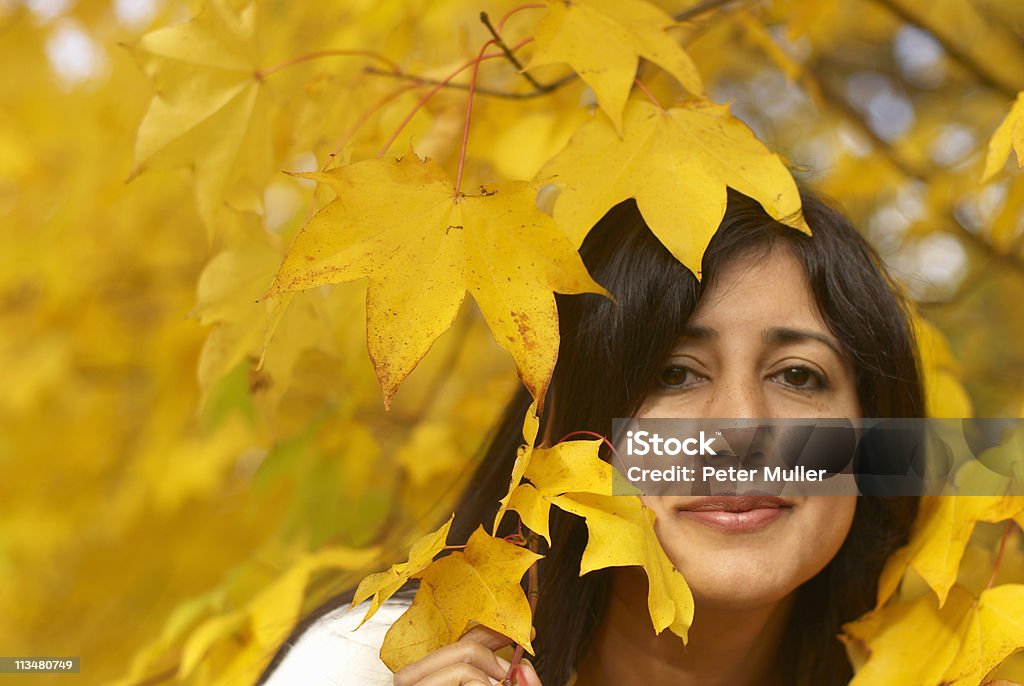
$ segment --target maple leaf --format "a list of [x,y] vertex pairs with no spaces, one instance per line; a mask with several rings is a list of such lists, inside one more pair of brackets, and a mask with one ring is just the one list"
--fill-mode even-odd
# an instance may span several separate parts
[[654,529],[655,515],[634,495],[611,495],[634,492],[613,467],[598,457],[601,441],[565,441],[551,449],[535,451],[524,476],[530,483],[520,485],[512,494],[508,508],[518,512],[527,526],[549,540],[548,523],[551,505],[585,518],[589,533],[588,542],[581,561],[580,574],[615,566],[641,566],[648,576],[648,607],[656,633],[668,628],[685,641],[692,621],[694,607],[692,594],[683,577],[668,558],[658,540]]
[[354,607],[372,596],[371,604],[361,622],[360,626],[372,617],[383,602],[389,598],[410,579],[415,576],[432,563],[435,556],[444,549],[454,517],[454,514],[439,529],[422,537],[413,544],[406,562],[396,564],[386,571],[369,575],[360,582],[355,592],[351,606]]
[[323,173],[301,174],[329,185],[339,195],[306,224],[286,257],[268,295],[367,277],[367,330],[369,351],[382,386],[386,408],[398,387],[438,337],[451,326],[468,288],[479,306],[497,342],[512,354],[524,383],[538,400],[543,398],[558,352],[558,319],[553,293],[606,293],[589,275],[580,257],[553,220],[534,206],[535,191],[523,181],[482,188],[479,196],[459,195],[438,164],[408,155],[398,160],[373,159]]
[[431,651],[458,640],[473,622],[478,622],[504,635],[533,653],[530,641],[532,612],[521,584],[522,576],[542,556],[524,548],[490,536],[480,527],[472,534],[464,550],[439,559],[417,575],[422,581],[410,609],[396,621],[386,635],[381,650],[381,659],[393,671],[421,658]]
[[956,581],[960,562],[975,526],[979,522],[998,522],[1024,515],[1024,496],[929,496],[921,498],[921,509],[914,526],[909,543],[890,557],[879,578],[877,606],[883,605],[896,591],[907,567],[911,566],[937,594],[941,606],[946,600],[947,594]]
[[877,610],[844,626],[843,640],[852,655],[868,655],[849,686],[868,686],[874,684],[899,684],[903,686],[933,686],[938,683],[958,686],[979,685],[987,674],[1007,657],[1024,647],[1024,584],[1006,584],[983,591],[977,599],[959,584],[951,588],[947,602],[940,609],[930,595]]
[[208,229],[216,222],[216,210],[226,203],[238,209],[260,210],[264,183],[272,169],[268,102],[259,68],[256,44],[256,4],[247,4],[236,10],[223,0],[209,0],[190,22],[149,32],[128,48],[154,85],[156,92],[138,129],[135,150],[135,166],[132,177],[150,169],[194,168],[197,205]]
[[[509,509],[519,513],[525,525],[551,543],[548,524],[550,507],[559,497],[569,493],[589,493],[612,495],[616,486],[616,472],[597,456],[602,440],[576,440],[562,442],[551,448],[539,448],[531,451],[517,479],[514,473],[514,486],[502,502]],[[519,484],[524,475],[529,483]]]
[[553,158],[538,175],[538,181],[554,183],[561,191],[555,203],[554,217],[576,245],[580,245],[590,229],[615,203],[634,197],[646,223],[675,257],[698,276],[702,254],[725,214],[728,186],[759,201],[770,216],[810,234],[802,219],[789,219],[801,210],[798,188],[781,160],[760,143],[746,125],[731,115],[727,106],[704,102],[664,110],[648,102],[633,99],[626,108],[621,139],[606,117],[598,116],[580,128],[563,151]]
[[1018,95],[1010,111],[995,132],[989,142],[985,165],[981,180],[982,183],[986,182],[1002,169],[1006,159],[1012,147],[1016,154],[1018,166],[1024,168],[1024,90]]
[[[509,506],[510,500],[515,490],[520,483],[527,469],[534,451],[534,446],[539,428],[539,419],[537,415],[537,404],[535,400],[530,406],[525,416],[522,435],[525,442],[517,449],[517,456],[512,469],[509,489],[499,502],[499,508],[494,520],[492,534],[496,534],[505,513]],[[550,541],[546,533],[546,526],[544,537]],[[539,533],[538,529],[533,529]]]
[[643,0],[549,0],[547,12],[539,23],[535,37],[536,49],[526,69],[553,63],[567,63],[594,91],[603,111],[607,114],[617,131],[622,130],[622,114],[635,78],[640,56],[663,68],[693,94],[702,95],[703,87],[698,71],[689,56],[664,30],[676,25],[675,20],[659,8]]

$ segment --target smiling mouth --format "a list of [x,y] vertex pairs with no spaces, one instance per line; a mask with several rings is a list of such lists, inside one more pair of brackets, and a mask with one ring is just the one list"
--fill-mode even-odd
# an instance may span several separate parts
[[766,495],[718,495],[700,498],[677,507],[675,512],[680,516],[718,530],[735,533],[756,531],[788,515],[792,510],[794,504],[782,498]]

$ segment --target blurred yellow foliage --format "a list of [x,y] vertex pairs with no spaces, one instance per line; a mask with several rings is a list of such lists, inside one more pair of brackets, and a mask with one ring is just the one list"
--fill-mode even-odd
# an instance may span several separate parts
[[[1024,173],[1006,158],[1021,154],[1020,92],[1024,89],[1024,14],[1013,0],[776,1],[740,8],[724,2],[584,2],[524,8],[505,20],[500,35],[518,49],[519,66],[500,56],[481,63],[464,165],[460,161],[471,68],[423,103],[434,82],[473,60],[491,35],[478,17],[484,9],[496,24],[517,4],[507,0],[284,2],[227,0],[118,3],[82,0],[64,3],[0,3],[0,397],[0,618],[0,654],[81,656],[84,683],[254,684],[299,617],[376,569],[384,569],[447,517],[490,428],[517,384],[516,367],[472,304],[456,305],[386,412],[367,349],[365,286],[358,282],[264,297],[302,226],[333,199],[305,179],[279,173],[324,171],[372,159],[394,137],[394,154],[423,155],[467,188],[531,181],[567,144],[577,164],[586,148],[573,134],[602,129],[595,160],[628,146],[613,124],[655,109],[640,92],[627,104],[637,58],[640,82],[666,107],[704,92],[732,128],[745,122],[765,148],[785,160],[798,179],[833,195],[880,251],[917,304],[929,409],[936,416],[1020,416],[1024,393]],[[850,631],[874,651],[855,683],[896,684],[895,643],[931,635],[892,618],[913,614],[927,628],[953,617],[960,640],[935,641],[946,660],[913,659],[907,679],[977,683],[1008,654],[1006,642],[974,659],[972,647],[1020,606],[1021,537],[987,521],[1024,516],[1004,499],[992,512],[928,505],[915,538],[887,574],[891,602]],[[592,9],[614,30],[619,8],[634,7],[649,19],[624,29],[615,54],[567,45],[558,24]],[[615,79],[570,71],[615,57]],[[1017,656],[993,674],[1021,681],[1024,662]],[[531,74],[548,90],[536,91],[519,69],[543,49]],[[577,232],[606,209],[594,206]],[[931,589],[950,595],[941,609]],[[777,216],[793,209],[780,198]]]

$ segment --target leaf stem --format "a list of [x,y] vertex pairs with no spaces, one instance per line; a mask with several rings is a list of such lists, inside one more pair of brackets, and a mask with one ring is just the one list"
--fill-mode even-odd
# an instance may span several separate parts
[[[491,39],[483,44],[474,63],[469,88],[464,125],[463,137],[460,151],[460,155],[455,186],[455,197],[458,198],[461,194],[461,186],[467,149],[474,94],[477,81],[480,63],[487,48],[496,43],[496,39]],[[509,54],[505,46],[505,54]]]
[[571,437],[578,435],[584,435],[599,439],[608,447],[612,454],[618,457],[617,449],[616,448],[607,437],[599,433],[586,430],[576,430],[565,435],[557,442],[560,443]]
[[392,72],[398,74],[402,71],[398,64],[381,54],[373,51],[357,49],[329,49],[325,50],[314,51],[293,57],[269,68],[256,70],[256,78],[261,80],[273,74],[296,64],[324,57],[339,56],[352,56],[367,57],[385,64],[391,68]]
[[634,82],[638,89],[656,106],[660,109],[664,109],[662,105],[646,86],[641,82],[639,78],[635,78]]
[[993,564],[992,572],[989,580],[986,586],[986,590],[992,587],[995,583],[1002,561],[1006,545],[1010,535],[1014,528],[1015,524],[1014,520],[1008,520],[1003,534],[1000,539],[999,546]]
[[341,151],[344,147],[354,136],[363,125],[385,106],[401,95],[417,87],[416,83],[409,83],[399,88],[382,98],[369,109],[362,113],[356,121],[343,135],[329,154],[328,159],[321,171],[326,171],[327,167]]
[[[401,123],[378,154],[377,158],[383,157],[405,127],[416,113],[443,87],[447,85],[450,80],[466,69],[484,60],[503,57],[500,53],[489,55],[484,55],[469,61],[465,63],[455,70],[442,80],[436,82],[435,86],[423,96]],[[404,74],[396,74],[405,78],[412,78],[423,83],[424,81],[416,77],[411,77]]]
[[524,4],[511,9],[502,16],[497,25],[497,32],[503,31],[504,25],[511,16],[521,11],[529,9],[545,9],[547,5],[539,3],[535,3],[533,4]]
[[[514,686],[522,683],[522,670],[521,663],[525,650],[520,643],[515,649],[508,672],[501,682],[502,686]],[[528,571],[528,580],[527,595],[532,618],[536,615],[536,609],[539,597],[539,576],[538,565],[535,561]],[[537,553],[539,545],[536,534],[531,531],[527,533],[527,545],[530,551]],[[521,519],[519,525],[521,529]]]

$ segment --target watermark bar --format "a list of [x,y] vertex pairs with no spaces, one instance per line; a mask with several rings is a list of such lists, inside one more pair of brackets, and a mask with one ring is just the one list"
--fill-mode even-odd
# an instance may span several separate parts
[[616,448],[610,459],[622,477],[613,486],[616,494],[708,496],[712,495],[857,495],[880,496],[957,495],[969,496],[1024,495],[1024,418],[906,419],[690,419],[646,417],[614,420],[612,442]]
[[71,657],[66,656],[60,657],[24,656],[0,656],[0,674],[59,673],[80,673],[80,657],[75,656]]

